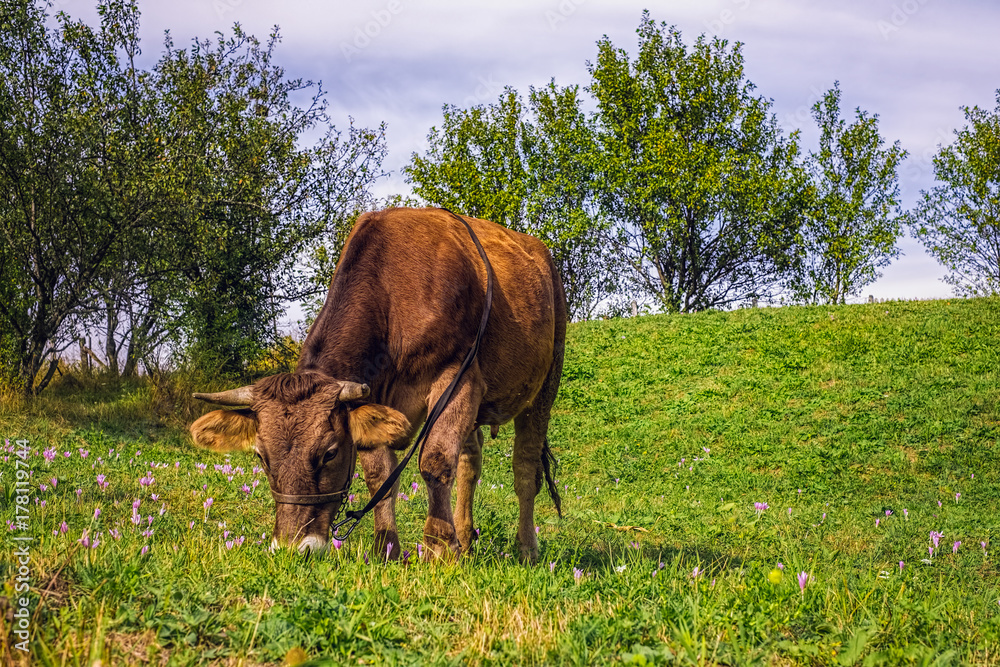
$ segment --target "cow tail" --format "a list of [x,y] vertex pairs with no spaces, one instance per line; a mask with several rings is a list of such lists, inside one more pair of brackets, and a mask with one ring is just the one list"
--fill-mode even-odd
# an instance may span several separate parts
[[544,474],[549,494],[555,506],[558,516],[562,518],[561,509],[561,498],[556,485],[553,479],[553,475],[558,463],[549,446],[548,438],[546,437],[544,441],[541,460]]

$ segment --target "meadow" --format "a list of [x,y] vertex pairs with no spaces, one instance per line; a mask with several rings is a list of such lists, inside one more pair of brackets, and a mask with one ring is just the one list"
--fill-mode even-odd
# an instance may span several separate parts
[[[250,454],[219,455],[193,449],[185,429],[194,416],[186,403],[158,418],[158,393],[149,385],[94,381],[56,386],[29,405],[10,398],[0,408],[5,557],[1,560],[4,661],[43,665],[478,665],[483,664],[1000,665],[1000,581],[994,544],[1000,549],[1000,299],[989,299],[743,310],[588,322],[571,325],[563,382],[550,432],[565,514],[560,520],[543,492],[538,499],[539,565],[521,565],[515,555],[516,504],[510,467],[512,426],[487,443],[476,507],[479,540],[459,563],[423,563],[415,557],[428,504],[415,465],[404,474],[398,506],[401,539],[412,556],[387,565],[371,548],[370,519],[342,546],[319,558],[268,549],[274,511],[265,477]],[[31,636],[28,655],[16,649],[16,536],[30,536]],[[30,498],[24,527],[16,522],[15,483],[20,439],[29,441]],[[355,508],[368,498],[359,480]]]

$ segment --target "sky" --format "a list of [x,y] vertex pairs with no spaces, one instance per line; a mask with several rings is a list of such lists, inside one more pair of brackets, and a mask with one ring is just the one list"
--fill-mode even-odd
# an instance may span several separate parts
[[[357,125],[371,127],[386,121],[389,153],[383,167],[392,173],[376,187],[379,195],[411,192],[400,172],[414,152],[423,153],[430,127],[440,124],[442,104],[469,105],[495,102],[505,85],[526,94],[530,86],[588,84],[587,61],[596,59],[596,42],[604,36],[634,55],[642,10],[648,9],[653,20],[677,26],[689,44],[702,32],[743,43],[746,76],[773,105],[773,110],[785,131],[801,130],[804,149],[815,149],[818,136],[809,109],[837,80],[841,84],[843,117],[857,108],[879,115],[881,133],[889,142],[898,141],[910,154],[899,170],[903,208],[910,208],[921,192],[935,185],[931,159],[941,144],[950,144],[954,130],[964,126],[963,106],[994,109],[1000,81],[999,3],[984,0],[712,0],[698,2],[611,0],[486,0],[479,2],[412,0],[140,0],[143,54],[153,62],[161,52],[164,30],[169,30],[177,46],[227,30],[236,22],[263,40],[277,24],[283,37],[276,56],[288,75],[321,81],[328,94],[331,118],[343,129],[351,116]],[[924,299],[949,297],[952,289],[941,281],[945,270],[913,239],[905,236],[899,243],[903,255],[855,299]],[[55,9],[96,22],[94,0],[57,0]]]

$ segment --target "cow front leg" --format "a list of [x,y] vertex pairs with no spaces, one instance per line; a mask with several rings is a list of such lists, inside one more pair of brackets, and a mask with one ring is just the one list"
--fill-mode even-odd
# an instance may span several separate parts
[[[378,503],[373,510],[375,533],[373,557],[396,561],[400,556],[401,552],[395,515],[395,504],[399,484],[397,480],[388,496]],[[359,456],[370,496],[373,496],[397,465],[396,453],[386,447],[379,447],[371,450],[359,451]]]
[[[477,364],[473,364],[457,386],[448,405],[432,428],[420,459],[420,470],[428,492],[429,509],[424,531],[425,561],[440,558],[451,559],[461,553],[462,544],[459,539],[451,504],[452,489],[459,471],[460,452],[463,445],[471,436],[483,390],[483,385]],[[433,404],[451,381],[453,373],[440,378],[435,385],[429,405]],[[467,515],[471,527],[471,511]],[[459,516],[466,517],[460,508]],[[471,509],[471,494],[468,500]],[[461,499],[465,501],[464,491]]]
[[463,552],[467,552],[470,548],[474,537],[473,503],[476,487],[481,474],[482,462],[483,433],[481,428],[475,428],[463,444],[459,457],[456,496],[457,494],[454,520],[458,538]]

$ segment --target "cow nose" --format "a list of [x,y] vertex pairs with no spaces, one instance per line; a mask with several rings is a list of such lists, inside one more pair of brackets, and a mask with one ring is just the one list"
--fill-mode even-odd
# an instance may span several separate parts
[[324,551],[327,546],[327,541],[323,538],[317,535],[308,535],[301,540],[297,548],[300,553],[318,553]]

